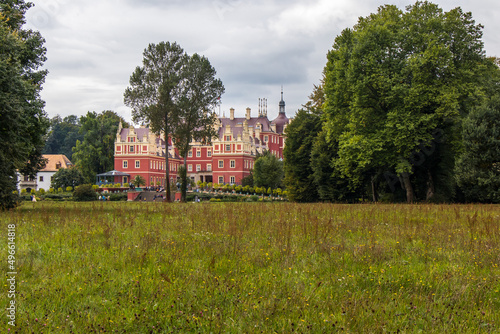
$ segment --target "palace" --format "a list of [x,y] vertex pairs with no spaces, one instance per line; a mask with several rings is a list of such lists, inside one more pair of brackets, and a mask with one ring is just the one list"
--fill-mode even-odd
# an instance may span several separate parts
[[[219,117],[214,125],[219,135],[212,139],[212,143],[208,145],[193,141],[187,157],[187,174],[193,181],[212,182],[222,184],[241,184],[241,179],[251,174],[257,153],[270,152],[279,158],[283,158],[283,150],[285,143],[285,130],[289,122],[285,110],[285,104],[282,91],[278,116],[271,122],[267,116],[267,99],[259,99],[258,117],[252,117],[250,108],[247,108],[245,117],[238,118],[234,116],[235,109],[231,108],[229,118]],[[124,183],[134,179],[136,175],[142,175],[146,181],[146,186],[165,186],[165,170],[169,167],[170,182],[176,181],[178,168],[184,162],[170,137],[166,145],[162,135],[158,136],[151,132],[149,128],[142,126],[138,128],[123,128],[120,123],[115,143],[115,169],[130,176],[123,176]],[[169,154],[169,166],[165,166],[165,154]]]

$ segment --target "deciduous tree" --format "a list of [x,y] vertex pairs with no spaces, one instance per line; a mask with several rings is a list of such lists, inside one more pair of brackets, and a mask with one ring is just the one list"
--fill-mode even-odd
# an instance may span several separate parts
[[[180,95],[176,108],[172,114],[172,120],[175,125],[175,129],[173,135],[180,155],[184,157],[184,170],[187,170],[187,155],[193,140],[207,144],[211,142],[212,137],[218,135],[214,126],[217,118],[213,109],[221,95],[224,93],[224,87],[221,80],[216,77],[216,72],[206,57],[194,53],[188,60],[182,69],[181,74],[182,81]],[[184,203],[186,200],[187,178],[186,173],[181,173],[181,198]]]
[[124,101],[126,105],[132,108],[133,122],[143,122],[149,124],[151,130],[158,135],[163,134],[163,138],[166,146],[165,152],[166,194],[166,200],[171,202],[169,167],[169,154],[168,150],[169,142],[169,135],[175,130],[170,121],[172,113],[178,109],[177,103],[180,97],[181,85],[182,77],[181,72],[187,60],[187,56],[184,51],[177,43],[162,42],[158,44],[151,44],[144,50],[143,57],[143,66],[138,66],[132,74],[130,78],[130,87],[127,88],[124,94]]
[[27,176],[34,177],[44,164],[41,154],[48,125],[48,121],[44,109],[44,103],[39,96],[47,71],[40,69],[45,59],[46,50],[43,45],[45,41],[38,32],[21,28],[25,22],[25,13],[34,4],[26,3],[22,0],[11,0],[9,1],[0,1],[0,140],[1,144],[0,149],[0,210],[11,208],[15,206],[17,200],[13,194],[16,188],[17,179],[16,170]]

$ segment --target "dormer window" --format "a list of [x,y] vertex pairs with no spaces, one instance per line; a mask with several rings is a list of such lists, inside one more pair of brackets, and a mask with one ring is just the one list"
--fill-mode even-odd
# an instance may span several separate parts
[[60,162],[57,162],[56,165],[56,169],[60,169],[62,165]]

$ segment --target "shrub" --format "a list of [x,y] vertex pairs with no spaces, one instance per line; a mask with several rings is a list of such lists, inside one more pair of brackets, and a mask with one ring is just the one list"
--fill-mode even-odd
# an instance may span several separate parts
[[126,192],[123,192],[119,193],[114,193],[109,196],[109,200],[112,201],[127,201],[127,194]]
[[257,195],[253,195],[249,197],[250,201],[251,201],[255,202],[259,200],[259,196]]
[[73,187],[69,186],[67,187],[66,188],[66,192],[72,192],[73,191]]
[[44,195],[45,194],[45,190],[42,188],[40,188],[39,191],[40,195]]
[[21,194],[26,194],[27,190],[26,192],[26,189],[21,189]]
[[77,201],[92,201],[97,200],[97,195],[96,193],[90,184],[86,184],[88,185],[81,185],[76,187],[74,192],[73,193],[73,198]]
[[36,190],[35,189],[31,189],[31,192],[30,192],[33,196],[36,192]]
[[130,187],[130,184],[129,183],[125,183],[124,182],[123,187],[128,188]]
[[52,194],[55,192],[55,189],[51,187],[50,189],[49,187],[49,193]]
[[63,190],[60,186],[58,189],[58,193],[63,193]]

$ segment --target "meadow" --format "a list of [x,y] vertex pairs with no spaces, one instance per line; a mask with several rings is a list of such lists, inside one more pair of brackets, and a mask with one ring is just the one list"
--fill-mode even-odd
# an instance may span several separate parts
[[[4,238],[0,250],[5,259],[0,267],[4,273],[9,272],[7,261],[7,224],[16,224],[17,311],[16,327],[8,326],[6,316],[2,317],[5,330],[13,333],[379,333],[500,333],[500,205],[413,205],[365,204],[359,205],[264,203],[198,203],[176,204],[152,203],[60,203],[38,202],[24,204],[16,210],[0,213]],[[1,305],[8,305],[7,291],[0,295]]]

